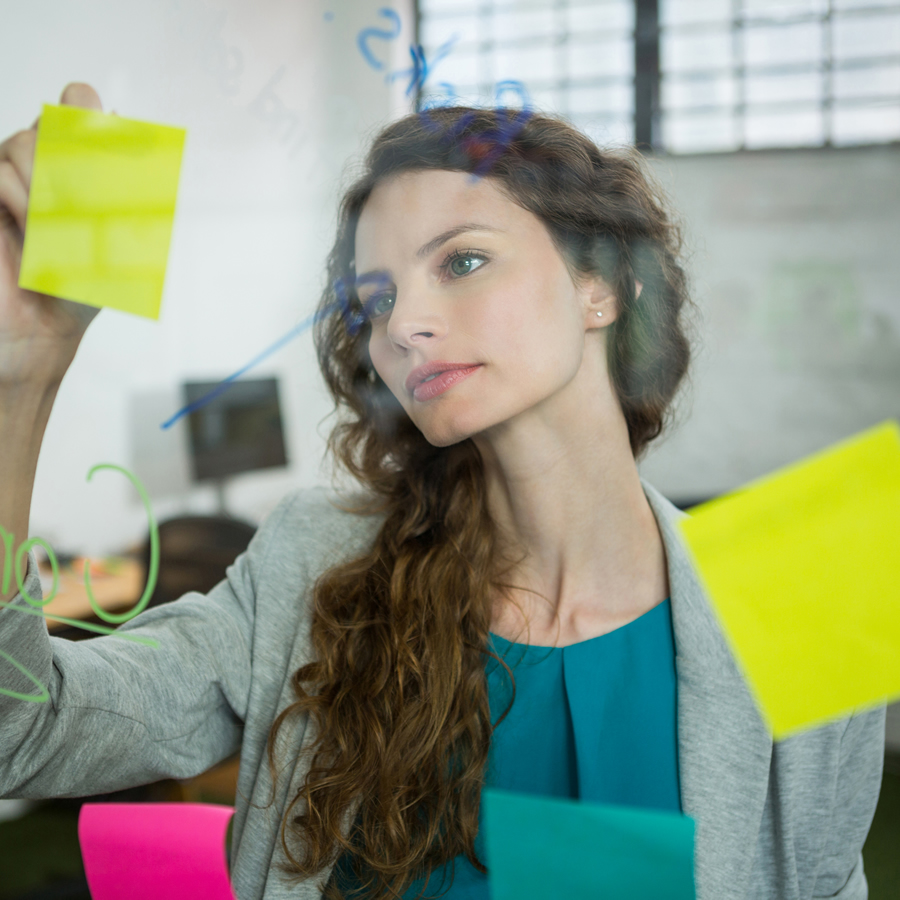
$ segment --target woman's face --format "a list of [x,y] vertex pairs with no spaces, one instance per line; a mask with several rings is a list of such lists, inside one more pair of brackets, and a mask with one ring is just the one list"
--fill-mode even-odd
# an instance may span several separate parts
[[[616,317],[608,287],[597,281],[576,285],[542,221],[507,198],[490,177],[474,180],[467,173],[437,170],[404,173],[378,184],[363,208],[356,232],[355,257],[359,298],[370,313],[369,354],[377,372],[431,445],[445,447],[523,416],[536,415],[546,418],[571,405],[560,402],[564,395],[586,389],[588,377],[596,391],[597,365],[606,371],[605,345],[598,330]],[[406,381],[415,368],[434,361],[475,365],[475,370],[435,396],[414,396]],[[575,387],[588,340],[599,347],[590,353],[592,372],[582,375],[582,388]]]

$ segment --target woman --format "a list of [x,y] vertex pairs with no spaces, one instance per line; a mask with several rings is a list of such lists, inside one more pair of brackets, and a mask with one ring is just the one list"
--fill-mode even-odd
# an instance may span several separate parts
[[[483,786],[684,812],[696,819],[695,874],[699,898],[862,898],[868,895],[860,851],[874,812],[881,780],[884,708],[772,743],[677,536],[678,511],[638,475],[635,461],[661,429],[690,357],[681,315],[688,300],[677,232],[635,155],[602,153],[584,136],[556,119],[534,115],[505,148],[495,142],[508,113],[450,108],[396,121],[375,139],[364,173],[345,195],[321,313],[349,292],[348,316],[321,316],[315,332],[319,363],[342,417],[328,447],[366,490],[340,501],[321,489],[297,491],[283,501],[216,589],[146,611],[118,629],[158,639],[156,650],[111,636],[73,644],[50,638],[38,618],[0,609],[0,645],[49,685],[50,704],[24,703],[0,696],[0,796],[85,796],[168,777],[190,777],[241,750],[231,873],[239,900],[355,896],[488,897],[479,801]],[[0,521],[25,534],[37,454],[55,392],[94,311],[15,287],[35,135],[31,130],[6,141],[0,163],[0,200],[8,212],[0,304],[0,414],[7,442],[0,466]],[[90,87],[68,87],[62,101],[100,107]],[[33,690],[21,674],[4,671],[11,690]],[[40,590],[33,558],[25,590]]]

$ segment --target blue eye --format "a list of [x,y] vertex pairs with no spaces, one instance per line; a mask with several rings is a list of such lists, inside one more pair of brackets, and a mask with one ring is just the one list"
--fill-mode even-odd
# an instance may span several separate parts
[[456,275],[464,275],[473,269],[473,257],[460,257],[455,259],[451,260],[449,268]]
[[372,319],[377,318],[390,310],[378,307],[381,301],[389,299],[394,300],[393,294],[389,292],[385,292],[374,295],[366,302],[365,307],[367,318]]
[[469,274],[487,261],[485,256],[477,252],[468,251],[455,251],[447,257],[441,266],[441,269],[448,270],[454,277],[461,277]]

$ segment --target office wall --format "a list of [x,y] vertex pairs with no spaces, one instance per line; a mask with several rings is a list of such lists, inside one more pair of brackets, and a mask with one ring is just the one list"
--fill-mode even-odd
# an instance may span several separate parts
[[672,498],[700,498],[726,491],[889,417],[900,418],[900,212],[900,145],[832,150],[783,151],[661,158],[652,166],[684,220],[695,296],[702,316],[701,342],[689,391],[684,394],[679,413],[682,425],[654,448],[640,468],[644,475]]

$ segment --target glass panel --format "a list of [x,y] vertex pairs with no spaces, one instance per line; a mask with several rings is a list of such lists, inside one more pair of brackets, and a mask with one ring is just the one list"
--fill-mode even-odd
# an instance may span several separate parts
[[662,106],[666,109],[680,109],[705,106],[716,107],[731,107],[737,100],[736,80],[730,76],[719,78],[689,79],[662,78],[661,87]]
[[597,116],[573,116],[568,117],[575,127],[582,131],[596,143],[600,148],[619,147],[633,144],[634,138],[634,127],[632,118],[625,119]]
[[435,96],[438,105],[493,106],[493,99],[491,89],[487,87],[475,85],[454,85],[455,95],[450,101],[436,89],[434,95],[427,95],[425,99],[429,96]]
[[461,17],[452,17],[430,18],[423,20],[420,31],[420,40],[424,47],[434,53],[436,49],[455,36],[458,36],[451,52],[456,52],[461,49],[470,49],[480,41],[480,20],[478,16],[465,16]]
[[663,116],[662,127],[664,145],[672,152],[702,152],[716,150],[730,150],[737,149],[738,143],[734,116],[729,113],[711,113],[709,114],[669,114]]
[[[540,112],[546,112],[552,114],[558,114],[564,111],[562,100],[563,91],[559,88],[550,88],[530,92],[529,97],[533,109]],[[520,106],[520,102],[511,92],[503,96],[503,102]]]
[[891,95],[900,96],[900,64],[888,66],[855,68],[851,69],[835,70],[833,74],[833,93],[836,98],[842,98]]
[[527,11],[495,11],[490,20],[494,41],[511,41],[523,38],[542,36],[546,37],[557,33],[555,17],[555,12],[552,8]]
[[665,26],[704,22],[721,22],[730,21],[732,13],[732,5],[731,0],[660,0],[659,9],[660,24]]
[[609,75],[620,76],[624,78],[633,77],[634,67],[633,47],[630,40],[618,40],[582,42],[571,42],[568,49],[567,58],[569,77],[573,79],[579,79]]
[[621,115],[630,115],[633,110],[633,85],[629,83],[613,84],[608,85],[570,89],[568,93],[568,108],[570,113],[575,115],[596,114],[608,115],[614,113]]
[[517,48],[511,47],[497,47],[493,53],[495,80],[512,79],[520,80],[529,85],[534,81],[554,79],[558,76],[555,47],[547,44]]
[[838,105],[833,109],[832,130],[833,144],[842,145],[890,141],[900,139],[900,103],[895,103],[877,106],[843,107]]
[[507,10],[516,11],[528,11],[538,9],[543,9],[552,4],[554,0],[482,0],[482,6],[501,6]]
[[822,24],[818,22],[801,24],[770,27],[749,27],[743,30],[743,41],[745,61],[748,66],[757,66],[804,61],[819,61],[823,54],[823,39]]
[[754,104],[785,102],[800,100],[821,102],[823,95],[823,76],[817,72],[778,76],[748,75],[745,84],[745,102]]
[[835,59],[881,55],[897,56],[900,51],[900,12],[865,16],[837,17],[833,20],[833,46]]
[[533,105],[534,97],[550,92],[555,92],[559,90],[557,85],[539,92],[531,91],[522,81],[503,81],[493,85],[494,99],[494,104],[518,109],[529,105]]
[[833,6],[834,10],[851,9],[865,7],[896,6],[898,0],[833,0]]
[[764,19],[777,20],[806,15],[824,15],[827,11],[827,0],[743,0],[743,20]]
[[678,33],[662,34],[660,39],[661,69],[666,72],[723,68],[730,66],[732,58],[732,38],[729,30],[716,28],[692,34]]
[[613,0],[613,2],[597,2],[584,6],[573,6],[568,8],[566,16],[566,24],[569,32],[582,33],[587,31],[612,30],[634,31],[634,4],[628,0]]
[[[429,86],[434,86],[442,82],[448,82],[454,85],[475,84],[486,76],[479,71],[479,63],[481,56],[477,51],[471,50],[458,51],[455,49],[439,61],[435,67],[433,74],[429,73],[428,82]],[[436,52],[432,49],[432,55]]]
[[423,21],[425,16],[434,13],[459,13],[470,10],[475,11],[480,4],[480,0],[420,0],[420,4]]
[[749,148],[803,146],[820,146],[824,140],[824,130],[822,110],[818,108],[802,110],[793,110],[781,113],[756,113],[748,111],[745,117],[745,146]]

